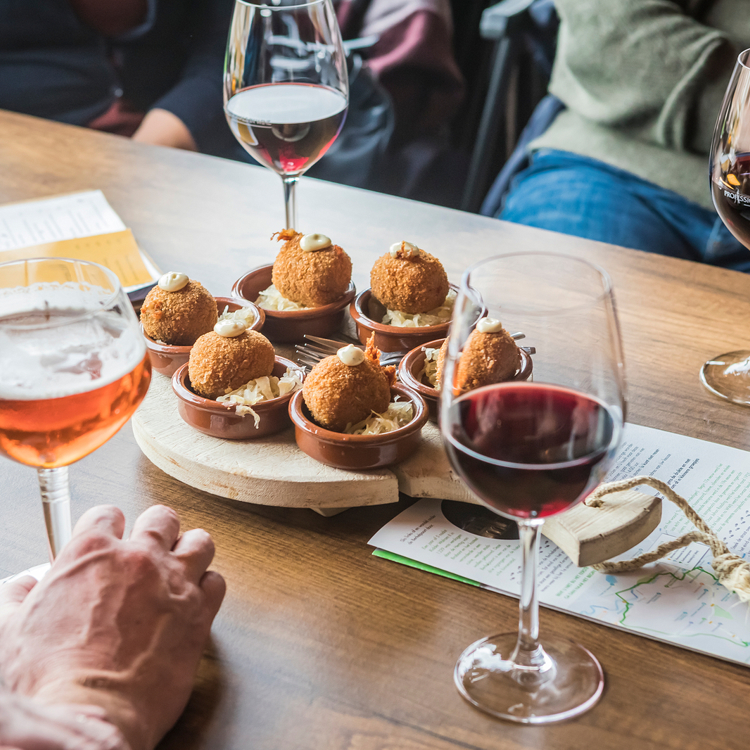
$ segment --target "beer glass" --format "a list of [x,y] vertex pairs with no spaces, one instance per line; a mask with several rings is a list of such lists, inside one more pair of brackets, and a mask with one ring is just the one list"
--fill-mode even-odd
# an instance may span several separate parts
[[96,264],[77,260],[42,258],[0,264],[0,454],[20,463],[37,468],[51,560],[71,537],[68,466],[97,449],[125,424],[145,396],[150,381],[151,367],[136,315],[115,274]]

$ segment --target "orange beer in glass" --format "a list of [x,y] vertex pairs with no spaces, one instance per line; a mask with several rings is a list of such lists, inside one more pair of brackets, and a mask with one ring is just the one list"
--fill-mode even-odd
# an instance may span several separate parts
[[68,259],[36,259],[0,264],[0,455],[37,468],[52,559],[70,538],[71,530],[67,467],[98,448],[126,423],[146,394],[150,380],[151,366],[134,312],[115,275],[97,264]]

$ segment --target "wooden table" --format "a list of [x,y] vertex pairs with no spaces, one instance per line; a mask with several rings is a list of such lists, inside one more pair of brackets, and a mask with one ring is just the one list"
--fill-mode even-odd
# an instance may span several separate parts
[[[163,743],[162,748],[221,750],[395,750],[519,748],[625,750],[745,748],[750,727],[750,669],[542,609],[542,633],[553,631],[583,642],[601,659],[608,680],[600,705],[577,720],[544,728],[519,727],[490,719],[461,700],[452,684],[452,667],[463,648],[482,635],[516,629],[517,601],[371,557],[368,538],[409,503],[352,510],[328,520],[308,511],[249,506],[194,491],[157,470],[141,454],[127,425],[113,440],[71,470],[74,517],[100,501],[120,505],[130,520],[152,503],[168,503],[180,513],[185,527],[205,527],[214,537],[218,550],[214,567],[228,579],[228,594],[214,627],[213,642],[186,713]],[[715,354],[745,347],[750,340],[750,276],[513,225],[468,214],[305,179],[299,187],[300,228],[327,233],[353,256],[356,285],[365,288],[371,263],[395,240],[411,239],[440,257],[454,281],[469,262],[503,250],[551,248],[590,258],[611,272],[619,305],[629,381],[629,421],[750,450],[750,410],[726,404],[703,391],[697,376],[702,361]],[[163,270],[184,270],[217,294],[227,294],[233,281],[246,269],[272,260],[277,249],[268,237],[283,226],[281,180],[264,170],[217,159],[131,143],[127,140],[0,112],[0,203],[98,187]],[[3,501],[0,505],[0,576],[44,562],[45,540],[34,471],[1,459]]]

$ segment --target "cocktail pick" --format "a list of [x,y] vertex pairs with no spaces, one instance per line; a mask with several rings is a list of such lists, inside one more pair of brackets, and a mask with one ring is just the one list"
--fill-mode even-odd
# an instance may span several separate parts
[[680,508],[697,529],[673,540],[659,545],[655,550],[625,561],[599,563],[591,566],[597,571],[611,573],[620,573],[634,570],[662,558],[674,550],[687,546],[693,542],[700,542],[710,547],[713,555],[712,566],[716,572],[718,581],[737,596],[744,603],[750,602],[750,564],[739,556],[731,552],[727,546],[690,505],[687,500],[674,491],[669,485],[662,481],[650,476],[638,476],[630,479],[604,484],[588,497],[585,502],[590,507],[601,507],[605,503],[604,499],[607,495],[632,489],[638,486],[645,485],[653,488]]

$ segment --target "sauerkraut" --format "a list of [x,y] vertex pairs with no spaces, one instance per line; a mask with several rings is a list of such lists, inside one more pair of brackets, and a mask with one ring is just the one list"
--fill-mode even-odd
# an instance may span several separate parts
[[223,396],[219,396],[216,400],[222,403],[234,404],[236,413],[241,416],[252,415],[254,419],[255,427],[259,426],[260,416],[252,409],[253,405],[289,394],[301,388],[303,381],[302,370],[288,368],[282,377],[266,376],[252,380],[237,389],[230,391]]
[[451,317],[456,297],[456,290],[450,289],[442,305],[425,313],[408,314],[398,311],[387,309],[382,321],[383,324],[402,327],[420,327],[431,326],[449,322]]
[[252,308],[244,307],[231,313],[227,305],[218,319],[217,323],[226,320],[234,320],[242,322],[249,329],[255,320],[255,314]]
[[433,388],[437,387],[437,365],[440,349],[436,348],[424,347],[423,350],[425,354],[424,366],[422,370],[419,374],[418,381],[426,380]]
[[349,424],[344,431],[346,434],[359,435],[375,435],[387,433],[405,426],[413,419],[414,412],[412,403],[408,401],[395,401],[390,403],[386,412],[379,414],[374,412],[364,420],[353,425]]
[[282,295],[273,284],[266,289],[260,292],[255,304],[264,309],[278,311],[295,311],[297,310],[310,309],[306,306],[289,300]]

